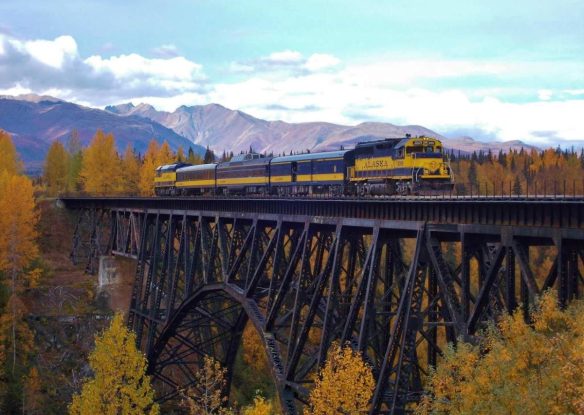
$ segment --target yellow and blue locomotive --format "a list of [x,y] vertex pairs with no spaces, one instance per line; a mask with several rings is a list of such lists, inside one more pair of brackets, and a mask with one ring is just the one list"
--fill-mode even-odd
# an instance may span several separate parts
[[334,195],[386,195],[420,193],[433,190],[449,190],[453,184],[451,170],[444,156],[442,141],[433,138],[407,136],[403,138],[394,138],[356,144],[355,149],[275,157],[268,157],[253,153],[237,155],[229,162],[207,164],[192,166],[182,163],[158,167],[155,181],[156,195],[199,195],[204,194],[227,195],[303,195],[324,193]]

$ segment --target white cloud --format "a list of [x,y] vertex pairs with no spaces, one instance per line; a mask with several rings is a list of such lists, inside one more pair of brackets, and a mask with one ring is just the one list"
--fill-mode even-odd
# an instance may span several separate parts
[[98,73],[109,73],[119,79],[127,80],[129,79],[144,78],[154,80],[161,83],[171,81],[193,82],[204,79],[202,71],[202,66],[188,60],[183,57],[177,57],[166,59],[154,58],[156,59],[149,59],[136,54],[115,56],[105,59],[98,55],[91,56],[83,61]]
[[327,70],[336,66],[341,63],[340,59],[330,54],[318,53],[314,53],[307,58],[298,51],[284,50],[285,51],[274,52],[268,55],[253,60],[242,62],[232,62],[229,69],[233,72],[261,72],[265,74],[272,72],[285,72],[293,76],[308,72],[317,72]]
[[302,54],[298,51],[284,50],[286,51],[275,52],[270,54],[269,56],[263,57],[260,59],[264,62],[275,64],[293,64],[302,62],[303,58]]
[[306,69],[312,72],[318,71],[336,66],[341,62],[339,59],[332,55],[328,54],[323,54],[317,53],[311,55],[308,59],[304,65]]
[[554,92],[548,89],[543,89],[538,91],[538,98],[543,101],[549,101],[552,97],[553,93]]
[[164,44],[158,47],[157,47],[152,50],[155,56],[163,58],[167,58],[179,56],[179,51],[176,45],[172,44]]
[[11,44],[18,49],[24,50],[33,58],[45,65],[55,68],[62,68],[66,59],[75,59],[78,53],[76,41],[70,36],[60,36],[53,40],[36,40],[23,42],[16,40],[10,40]]
[[[99,55],[94,55],[84,59],[79,54],[76,41],[70,36],[60,36],[53,40],[23,40],[3,35],[0,39],[2,58],[0,62],[0,89],[10,89],[17,85],[40,94],[54,93],[60,98],[101,106],[119,100],[129,100],[138,96],[166,97],[179,95],[185,93],[199,93],[206,89],[206,78],[201,65],[197,63],[180,56],[149,58],[133,53],[105,58]],[[163,45],[168,54],[173,45]]]
[[[231,108],[243,110],[261,118],[292,122],[323,121],[350,124],[372,121],[422,125],[444,134],[450,131],[478,130],[502,140],[520,139],[534,142],[554,144],[548,141],[556,139],[580,141],[584,140],[584,125],[580,120],[584,110],[583,90],[578,82],[542,89],[525,87],[525,80],[540,79],[558,79],[557,74],[565,74],[565,78],[578,80],[578,66],[572,63],[471,61],[467,60],[407,59],[379,57],[368,62],[344,62],[330,54],[316,53],[306,57],[297,51],[285,50],[245,62],[231,62],[230,69],[239,74],[236,81],[210,83],[200,64],[181,56],[149,58],[133,53],[107,57],[99,55],[81,57],[74,39],[70,36],[61,36],[53,40],[22,40],[0,33],[0,94],[15,95],[31,93],[45,94],[91,106],[102,106],[130,101],[150,103],[160,109],[171,111],[181,105],[192,105],[216,102]],[[528,98],[511,100],[505,98],[509,91]],[[482,86],[474,83],[475,79],[492,81]],[[465,77],[472,80],[467,85],[458,81]],[[172,45],[162,45],[167,52],[174,50]]]
[[507,102],[493,95],[485,95],[477,100],[476,94],[460,88],[449,88],[434,90],[417,86],[424,79],[442,80],[459,76],[489,75],[501,76],[514,68],[514,64],[472,62],[462,61],[440,61],[422,60],[401,62],[389,61],[372,64],[347,65],[334,71],[314,73],[303,73],[293,76],[282,74],[274,80],[274,73],[264,74],[260,72],[241,82],[217,84],[209,95],[210,101],[246,111],[258,117],[274,120],[279,119],[290,122],[324,121],[348,124],[354,124],[365,121],[381,121],[404,125],[409,124],[423,125],[440,133],[471,128],[489,133],[501,140],[521,139],[536,143],[551,144],[554,136],[566,140],[583,140],[584,128],[579,117],[584,111],[584,100],[556,101],[552,99],[551,91],[539,91],[541,96],[550,100],[526,102]]
[[12,87],[4,89],[0,89],[0,95],[7,95],[16,96],[20,95],[29,94],[33,92],[31,89],[24,87],[21,84],[17,84]]

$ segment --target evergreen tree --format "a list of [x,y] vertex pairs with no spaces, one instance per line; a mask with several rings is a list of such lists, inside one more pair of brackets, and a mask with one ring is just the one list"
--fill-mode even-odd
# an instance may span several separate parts
[[214,163],[216,159],[215,155],[212,150],[208,147],[207,146],[206,150],[203,161],[204,161],[205,164],[212,163]]
[[518,196],[522,194],[522,189],[521,182],[519,178],[519,176],[515,176],[514,182],[513,185],[513,194]]
[[475,184],[478,183],[477,171],[476,164],[475,162],[471,160],[471,161],[468,174],[469,181],[471,184]]
[[195,156],[195,154],[192,148],[192,147],[189,146],[187,162],[193,164],[194,164]]
[[498,154],[498,163],[502,165],[501,166],[505,167],[507,166],[507,162],[505,153],[503,153],[502,149],[501,149]]

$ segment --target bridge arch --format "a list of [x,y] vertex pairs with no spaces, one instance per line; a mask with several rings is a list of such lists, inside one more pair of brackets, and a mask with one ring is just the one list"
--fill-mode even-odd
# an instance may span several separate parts
[[227,394],[230,390],[234,364],[237,351],[241,344],[243,330],[249,321],[254,327],[261,340],[272,378],[284,413],[296,414],[296,407],[292,391],[285,384],[281,353],[277,344],[271,335],[264,330],[264,319],[254,302],[227,284],[210,284],[200,288],[178,308],[163,329],[148,356],[148,371],[154,378],[159,401],[165,401],[174,398],[179,390],[194,386],[194,372],[200,368],[204,356],[212,357],[221,363],[227,370]]

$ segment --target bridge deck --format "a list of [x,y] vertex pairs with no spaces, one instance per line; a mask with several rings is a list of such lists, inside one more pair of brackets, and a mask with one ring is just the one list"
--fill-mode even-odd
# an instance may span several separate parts
[[361,199],[275,198],[176,198],[153,197],[61,197],[67,208],[121,209],[147,211],[157,210],[162,211],[234,212],[285,215],[302,215],[316,217],[406,221],[423,221],[428,223],[489,225],[531,227],[575,228],[580,229],[584,228],[584,199],[580,198],[483,198],[433,198]]

